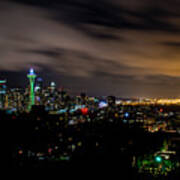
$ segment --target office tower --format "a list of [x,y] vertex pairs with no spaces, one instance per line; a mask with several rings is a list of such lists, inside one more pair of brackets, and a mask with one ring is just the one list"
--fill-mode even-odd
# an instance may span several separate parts
[[55,82],[51,82],[50,84],[50,88],[51,92],[54,92],[56,88],[56,86]]
[[0,80],[0,109],[3,109],[5,105],[6,89],[6,80]]
[[43,79],[39,77],[39,79],[38,77],[36,81],[35,92],[42,92],[43,88]]

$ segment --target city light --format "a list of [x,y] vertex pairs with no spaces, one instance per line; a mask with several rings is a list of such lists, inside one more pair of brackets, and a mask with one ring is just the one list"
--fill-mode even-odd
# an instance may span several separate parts
[[29,72],[31,72],[28,74],[32,75],[36,74],[34,73],[34,69],[32,67]]
[[155,161],[159,163],[162,162],[162,157],[160,156],[156,156],[155,159]]
[[99,104],[99,107],[102,108],[107,107],[108,106],[107,102],[103,101],[102,100]]
[[[117,157],[120,153],[121,160],[124,155],[128,159],[128,163],[132,164],[132,168],[135,168],[139,174],[144,173],[154,176],[164,175],[165,176],[170,172],[174,171],[180,166],[179,159],[176,160],[179,149],[173,142],[176,135],[177,137],[180,128],[179,123],[180,117],[178,99],[174,100],[152,99],[121,99],[114,96],[100,97],[90,97],[84,93],[80,95],[74,96],[70,94],[65,89],[59,89],[55,82],[51,81],[46,87],[41,79],[36,79],[37,76],[32,68],[27,75],[29,82],[26,88],[10,88],[5,84],[0,84],[0,92],[0,110],[4,112],[4,116],[9,119],[10,118],[18,130],[14,132],[14,135],[20,133],[19,137],[24,136],[26,140],[21,143],[17,143],[14,150],[15,158],[20,161],[27,161],[28,158],[38,161],[56,162],[70,162],[78,154],[85,153],[90,154],[94,152],[103,156],[103,151],[107,152],[113,148]],[[160,146],[153,142],[160,142],[161,139],[166,138],[165,134],[174,137],[163,142],[163,148],[153,154],[151,152]],[[169,146],[177,149],[172,151],[168,150]],[[157,134],[160,132],[165,135]],[[25,137],[26,131],[27,127],[27,134]],[[168,104],[161,104],[166,102]],[[148,147],[154,147],[151,149]],[[37,141],[38,143],[32,142]]]
[[129,117],[129,113],[127,112],[123,115],[127,118]]

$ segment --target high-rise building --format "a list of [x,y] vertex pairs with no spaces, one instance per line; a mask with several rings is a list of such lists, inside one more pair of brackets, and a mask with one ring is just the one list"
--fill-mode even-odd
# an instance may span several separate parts
[[55,82],[51,82],[50,84],[50,88],[51,92],[54,92],[56,88],[56,83]]
[[43,79],[39,77],[40,78],[37,78],[36,82],[35,91],[38,92],[42,92],[43,88]]
[[5,105],[6,89],[6,80],[0,80],[0,109],[3,109]]
[[35,95],[34,86],[36,77],[37,77],[34,71],[35,70],[31,68],[28,75],[27,76],[29,80],[30,84],[29,99],[28,111],[29,110],[31,110],[31,108],[35,103]]

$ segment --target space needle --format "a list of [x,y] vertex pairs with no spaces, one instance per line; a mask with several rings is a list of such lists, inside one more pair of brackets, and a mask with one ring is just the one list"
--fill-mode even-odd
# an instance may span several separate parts
[[32,67],[29,71],[29,73],[27,75],[28,78],[30,83],[30,87],[29,100],[28,110],[30,111],[32,107],[35,103],[35,95],[34,88],[35,80],[37,76],[35,73],[33,68]]

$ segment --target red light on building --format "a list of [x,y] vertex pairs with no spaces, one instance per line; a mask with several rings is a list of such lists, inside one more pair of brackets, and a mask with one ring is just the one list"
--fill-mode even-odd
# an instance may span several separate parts
[[48,153],[52,153],[53,149],[52,148],[48,148]]
[[161,114],[163,111],[162,107],[160,110]]
[[88,113],[88,108],[83,108],[82,107],[81,112],[83,115],[87,115]]
[[12,118],[14,121],[16,118],[16,116],[13,115]]
[[22,155],[23,153],[22,149],[21,151],[20,149],[18,152],[19,155]]

